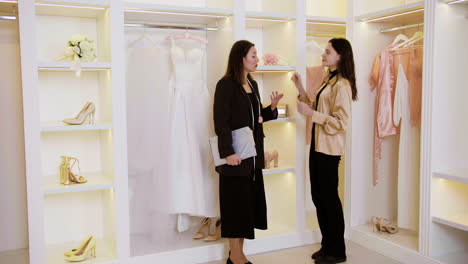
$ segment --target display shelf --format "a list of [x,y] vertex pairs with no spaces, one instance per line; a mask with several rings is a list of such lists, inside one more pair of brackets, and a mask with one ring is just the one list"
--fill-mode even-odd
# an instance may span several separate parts
[[112,129],[112,124],[105,124],[107,123],[99,124],[87,124],[87,120],[84,125],[68,125],[63,123],[57,122],[45,123],[41,124],[41,132],[55,132],[74,131],[82,131],[103,130],[108,130]]
[[[293,173],[295,172],[295,168],[289,167],[281,167],[283,166],[275,167],[271,166],[270,169],[263,169],[263,175],[269,175],[276,174],[287,173],[289,172]],[[273,165],[273,161],[272,160],[271,165]]]
[[431,221],[448,226],[465,231],[468,231],[468,213],[463,213],[465,214],[461,214],[452,216],[442,216],[444,217],[438,216],[433,216]]
[[47,177],[48,181],[44,186],[44,195],[59,194],[63,194],[67,193],[80,192],[102,190],[113,189],[114,185],[111,177],[105,176],[101,173],[82,173],[82,177],[83,176],[89,181],[82,184],[77,184],[63,185],[59,183],[59,175]]
[[103,16],[106,12],[107,8],[110,4],[110,0],[98,0],[94,1],[90,0],[58,0],[60,1],[52,0],[37,0],[36,3],[36,15],[49,16],[56,16],[58,15],[66,17],[96,18]]
[[442,263],[447,264],[464,264],[468,263],[468,252],[466,251],[458,251],[453,253],[442,255],[443,256],[434,257]]
[[5,264],[9,263],[20,264],[27,264],[29,263],[29,259],[28,250],[26,249],[19,249],[17,250],[12,250],[0,252],[0,263],[5,263]]
[[295,16],[286,14],[271,13],[259,12],[247,12],[246,15],[246,26],[250,28],[260,28],[272,26],[276,25],[280,23],[286,23],[295,21]]
[[385,232],[381,232],[375,231],[371,224],[366,224],[359,226],[353,227],[354,230],[362,232],[367,234],[387,241],[413,251],[418,251],[418,242],[419,238],[417,233],[413,231],[405,229],[400,229],[398,233],[394,234],[390,234]]
[[405,23],[407,24],[420,22],[424,20],[424,1],[418,2],[402,6],[379,11],[370,13],[364,14],[360,16],[356,17],[356,21],[364,22],[393,23]]
[[468,5],[468,0],[446,0],[444,1],[448,4],[463,5]]
[[[17,3],[16,1],[12,1],[10,2],[0,2],[0,16],[16,16],[17,12]],[[9,18],[12,19],[14,18]]]
[[295,71],[297,67],[293,66],[284,66],[276,65],[270,66],[272,65],[267,65],[265,66],[259,66],[257,67],[257,71],[253,73],[278,73]]
[[[53,61],[51,62],[39,62],[38,65],[38,70],[41,71],[74,71],[72,68],[72,62],[69,62]],[[83,62],[79,64],[81,65],[80,66],[83,71],[96,71],[107,70],[111,69],[111,64],[106,62]]]
[[432,177],[444,179],[448,180],[463,183],[467,183],[468,185],[468,168],[462,168],[458,169],[454,169],[445,171],[438,172],[434,172]]
[[219,20],[228,18],[234,13],[230,10],[212,8],[192,7],[183,7],[164,5],[140,3],[133,3],[125,2],[125,23],[141,23],[164,24],[175,24],[190,25],[194,24],[199,25],[214,25]]
[[320,34],[341,35],[346,35],[346,20],[343,18],[320,17],[319,17],[309,16],[307,19],[307,34]]
[[[87,257],[85,261],[79,262],[85,264],[91,264],[104,263],[106,264],[115,263],[113,262],[117,257],[114,250],[112,250],[113,246],[115,243],[114,241],[104,240],[97,239],[96,244],[96,258],[91,257]],[[77,241],[75,242],[68,242],[61,244],[51,245],[47,246],[47,264],[58,264],[71,263],[64,260],[64,252],[74,249],[78,247],[82,241]]]

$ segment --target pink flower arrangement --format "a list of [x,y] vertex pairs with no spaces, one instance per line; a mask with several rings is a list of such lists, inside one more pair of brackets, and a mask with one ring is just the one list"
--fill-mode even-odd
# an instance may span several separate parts
[[271,53],[265,53],[263,56],[264,65],[277,65],[279,61],[279,59],[275,54]]

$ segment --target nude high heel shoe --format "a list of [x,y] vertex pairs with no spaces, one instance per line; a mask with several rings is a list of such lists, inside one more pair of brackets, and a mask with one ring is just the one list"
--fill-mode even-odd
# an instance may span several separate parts
[[270,163],[272,159],[271,158],[271,154],[269,152],[265,152],[264,155],[264,162],[265,166],[264,164],[265,169],[269,169],[270,167]]
[[[65,260],[71,262],[80,262],[85,260],[88,256],[95,257],[96,257],[96,239],[92,236],[88,236],[82,243],[78,249],[71,252],[75,252],[70,256],[66,257]],[[65,252],[68,253],[70,252]]]
[[382,232],[386,232],[392,234],[398,233],[399,232],[399,228],[397,226],[391,225],[391,222],[385,223],[384,219],[381,218],[377,226],[379,227],[379,228]]
[[87,102],[75,118],[64,119],[63,122],[70,125],[79,125],[83,124],[88,118],[90,124],[94,124],[94,116],[96,108],[94,104],[91,102]]
[[205,237],[205,234],[209,228],[209,227],[211,224],[211,219],[209,218],[204,218],[197,233],[194,234],[192,238],[196,240],[197,239],[201,239]]
[[219,240],[221,237],[221,221],[219,218],[216,222],[215,227],[215,233],[211,234],[204,239],[205,242],[211,242]]
[[279,154],[275,149],[271,154],[272,157],[271,158],[273,159],[274,163],[274,167],[278,167],[278,164]]

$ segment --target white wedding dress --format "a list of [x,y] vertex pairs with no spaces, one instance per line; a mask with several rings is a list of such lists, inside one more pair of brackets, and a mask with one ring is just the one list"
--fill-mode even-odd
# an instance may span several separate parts
[[173,40],[170,52],[173,70],[170,83],[170,88],[172,92],[171,115],[171,138],[170,142],[171,156],[171,212],[178,214],[177,228],[179,232],[186,231],[191,225],[191,216],[212,217],[219,217],[218,186],[218,178],[215,171],[208,140],[214,133],[212,114],[212,97],[208,91],[205,78],[206,74],[205,49],[200,47],[201,44],[192,40],[178,40],[182,44],[186,44],[189,48],[181,48]]

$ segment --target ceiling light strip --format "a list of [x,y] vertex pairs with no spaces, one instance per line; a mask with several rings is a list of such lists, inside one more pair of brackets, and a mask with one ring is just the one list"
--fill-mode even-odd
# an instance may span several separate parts
[[396,14],[384,16],[370,19],[366,19],[362,21],[364,22],[370,22],[382,20],[395,17],[406,15],[418,12],[420,12],[424,11],[424,8],[420,8],[415,10],[404,12]]
[[40,6],[44,6],[61,7],[73,8],[86,9],[90,9],[103,10],[106,8],[104,7],[88,6],[70,5],[60,4],[42,3],[36,3],[36,5]]
[[227,17],[222,15],[206,14],[191,13],[177,12],[164,11],[148,10],[143,10],[129,9],[125,9],[125,12],[138,13],[142,13],[161,14],[173,15],[192,16],[205,17],[220,18],[224,18]]

